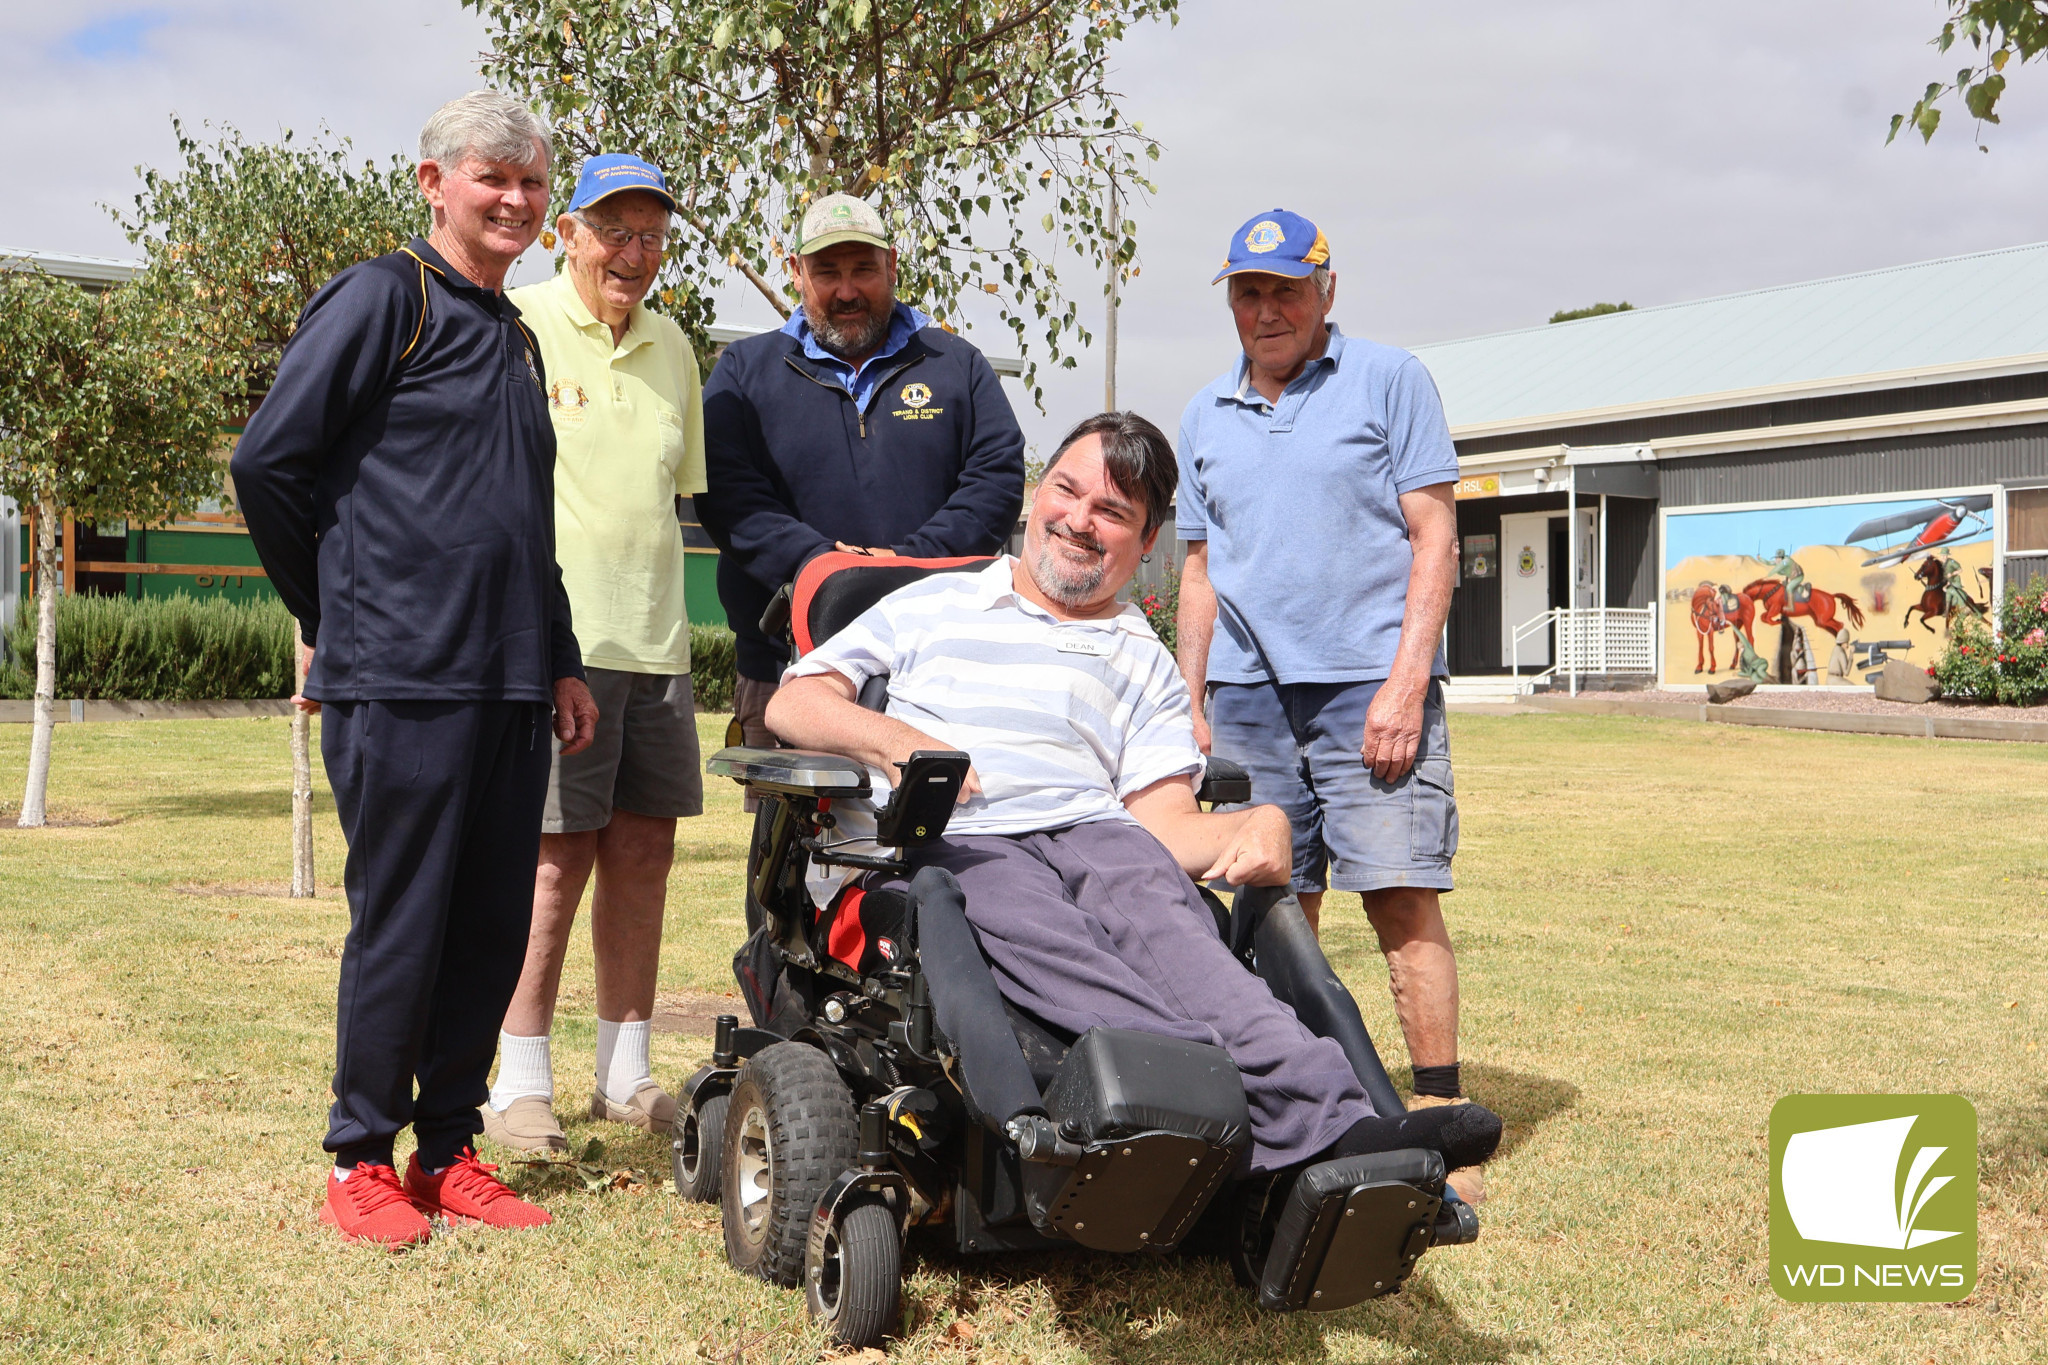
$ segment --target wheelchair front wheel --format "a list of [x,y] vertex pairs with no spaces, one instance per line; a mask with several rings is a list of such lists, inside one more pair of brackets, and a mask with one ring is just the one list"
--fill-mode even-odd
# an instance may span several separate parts
[[807,1308],[824,1324],[836,1345],[857,1349],[876,1347],[898,1322],[902,1247],[894,1214],[886,1205],[869,1202],[846,1208],[829,1223],[814,1219],[807,1244],[804,1276]]
[[795,1287],[801,1275],[812,1212],[832,1181],[856,1162],[858,1149],[857,1115],[851,1092],[826,1054],[804,1043],[782,1042],[761,1050],[742,1066],[730,1095],[724,1131],[720,1185],[724,1242],[732,1266],[784,1287]]
[[675,1118],[672,1145],[674,1186],[678,1197],[695,1202],[716,1203],[719,1199],[725,1128],[730,1096],[721,1094],[705,1100],[701,1106],[682,1109]]

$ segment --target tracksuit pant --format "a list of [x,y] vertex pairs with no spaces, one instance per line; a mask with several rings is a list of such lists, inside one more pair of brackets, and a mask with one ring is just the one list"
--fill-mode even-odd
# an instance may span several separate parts
[[942,867],[953,874],[964,893],[966,913],[1004,997],[1056,1027],[1078,1034],[1098,1026],[1142,1031],[1225,1048],[1241,1071],[1251,1119],[1253,1172],[1276,1170],[1314,1157],[1374,1111],[1340,1044],[1312,1033],[1267,986],[1232,957],[1193,883],[1158,839],[1132,822],[1104,820],[1055,831],[1020,835],[953,835],[912,853],[917,865]]
[[322,756],[348,846],[345,880],[351,919],[340,968],[334,1096],[325,1146],[343,1164],[391,1161],[394,1137],[407,1124],[415,1128],[423,1166],[445,1165],[477,1132],[499,1028],[519,978],[528,940],[542,813],[552,758],[550,706],[510,701],[327,701],[322,708]]

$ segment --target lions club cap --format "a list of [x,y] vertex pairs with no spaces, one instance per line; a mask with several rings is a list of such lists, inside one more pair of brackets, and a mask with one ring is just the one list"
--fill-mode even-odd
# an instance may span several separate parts
[[809,205],[802,217],[796,255],[806,255],[844,242],[861,242],[889,249],[893,246],[879,212],[865,200],[846,194],[832,194],[821,198]]
[[577,212],[614,194],[631,190],[644,191],[657,197],[672,213],[677,206],[661,171],[643,159],[629,154],[605,154],[587,159],[581,168],[568,211]]
[[1302,279],[1329,262],[1330,251],[1325,237],[1312,221],[1279,208],[1253,217],[1237,229],[1231,238],[1224,268],[1212,279],[1212,284],[1236,273],[1263,273]]

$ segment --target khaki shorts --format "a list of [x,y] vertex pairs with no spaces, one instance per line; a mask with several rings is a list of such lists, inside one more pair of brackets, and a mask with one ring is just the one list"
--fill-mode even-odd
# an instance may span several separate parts
[[[741,675],[736,678],[733,726],[739,730],[738,742],[749,747],[776,748],[781,745],[765,723],[766,706],[779,687],[779,682],[757,680]],[[755,813],[759,807],[759,799],[750,793],[743,797],[742,806],[744,813]],[[727,740],[730,744],[735,737],[729,728]]]
[[779,748],[779,742],[766,725],[765,712],[768,702],[779,688],[779,682],[757,680],[743,676],[736,677],[734,704],[735,718],[742,730],[742,743],[749,747]]
[[657,818],[694,816],[702,813],[702,773],[690,675],[644,674],[589,667],[587,681],[600,713],[594,740],[588,749],[564,759],[557,740],[543,819],[542,832],[556,834],[597,830],[608,824],[615,808]]

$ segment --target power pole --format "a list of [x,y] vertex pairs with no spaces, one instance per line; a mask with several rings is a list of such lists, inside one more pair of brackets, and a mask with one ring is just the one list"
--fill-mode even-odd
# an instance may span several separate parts
[[1105,329],[1105,411],[1117,411],[1116,375],[1117,367],[1117,332],[1120,274],[1120,206],[1115,181],[1110,180],[1109,230],[1110,248]]

